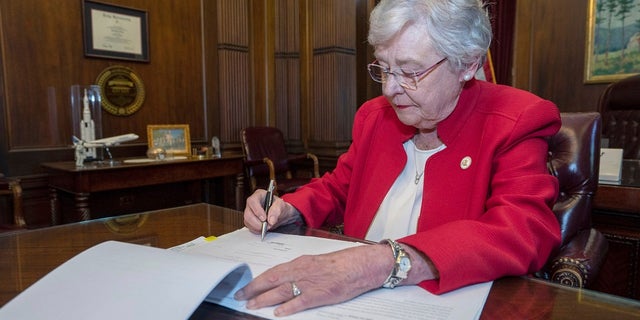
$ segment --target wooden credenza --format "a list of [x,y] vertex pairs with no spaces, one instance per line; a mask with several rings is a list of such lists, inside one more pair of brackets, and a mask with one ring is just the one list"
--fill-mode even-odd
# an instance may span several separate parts
[[89,164],[82,167],[76,167],[74,162],[52,162],[41,164],[49,172],[49,180],[51,208],[51,219],[54,224],[73,222],[143,211],[153,210],[199,202],[213,203],[239,209],[243,208],[244,194],[243,156],[239,155],[225,155],[220,158],[197,158],[175,159],[149,162],[133,161],[120,161],[115,164]]
[[609,244],[609,252],[593,289],[604,292],[640,300],[640,160],[623,160],[622,181],[620,185],[614,185],[600,184],[596,193],[594,200],[593,222],[595,227],[607,237]]

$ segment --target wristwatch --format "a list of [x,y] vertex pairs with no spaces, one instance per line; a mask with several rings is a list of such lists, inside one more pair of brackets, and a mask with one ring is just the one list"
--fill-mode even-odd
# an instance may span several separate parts
[[395,241],[389,239],[385,239],[391,247],[394,255],[395,261],[394,267],[389,275],[381,287],[388,288],[393,288],[400,283],[400,282],[408,277],[408,273],[411,268],[411,262],[409,257],[405,250]]

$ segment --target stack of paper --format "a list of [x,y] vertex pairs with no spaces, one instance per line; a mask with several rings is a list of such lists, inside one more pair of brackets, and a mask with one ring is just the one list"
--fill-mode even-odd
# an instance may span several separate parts
[[[363,244],[320,238],[269,233],[264,242],[245,228],[210,241],[200,240],[169,250],[111,241],[103,243],[85,251],[57,268],[0,309],[0,319],[187,319],[204,300],[265,318],[273,318],[273,307],[259,310],[247,310],[243,303],[233,299],[233,293],[251,280],[251,272],[258,274],[275,265],[305,254],[320,254]],[[491,282],[467,287],[438,297],[416,286],[403,286],[393,290],[381,289],[367,293],[345,303],[308,310],[285,319],[478,319],[491,287]]]

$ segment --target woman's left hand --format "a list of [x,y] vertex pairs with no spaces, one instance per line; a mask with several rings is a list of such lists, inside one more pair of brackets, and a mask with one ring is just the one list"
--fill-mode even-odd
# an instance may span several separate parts
[[373,289],[380,288],[395,264],[388,244],[377,244],[375,245],[364,245],[320,255],[306,255],[276,266],[259,275],[246,286],[238,291],[234,297],[238,300],[247,300],[247,309],[255,309],[280,304],[274,311],[274,316],[284,316],[315,307],[343,302],[351,299]]

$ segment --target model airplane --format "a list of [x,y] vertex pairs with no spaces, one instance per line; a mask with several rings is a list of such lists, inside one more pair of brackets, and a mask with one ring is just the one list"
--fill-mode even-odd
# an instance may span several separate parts
[[102,147],[106,146],[107,147],[117,145],[121,143],[134,140],[139,138],[139,136],[130,132],[129,134],[119,135],[106,138],[99,139],[91,141],[86,141],[79,139],[75,136],[73,137],[74,145],[81,144],[86,147]]
[[75,154],[76,166],[83,167],[85,159],[87,159],[87,155],[86,151],[88,148],[103,147],[107,148],[111,146],[117,145],[121,143],[134,140],[139,138],[139,136],[130,132],[129,134],[114,136],[106,138],[99,139],[91,141],[85,141],[74,136],[72,137],[75,150]]

